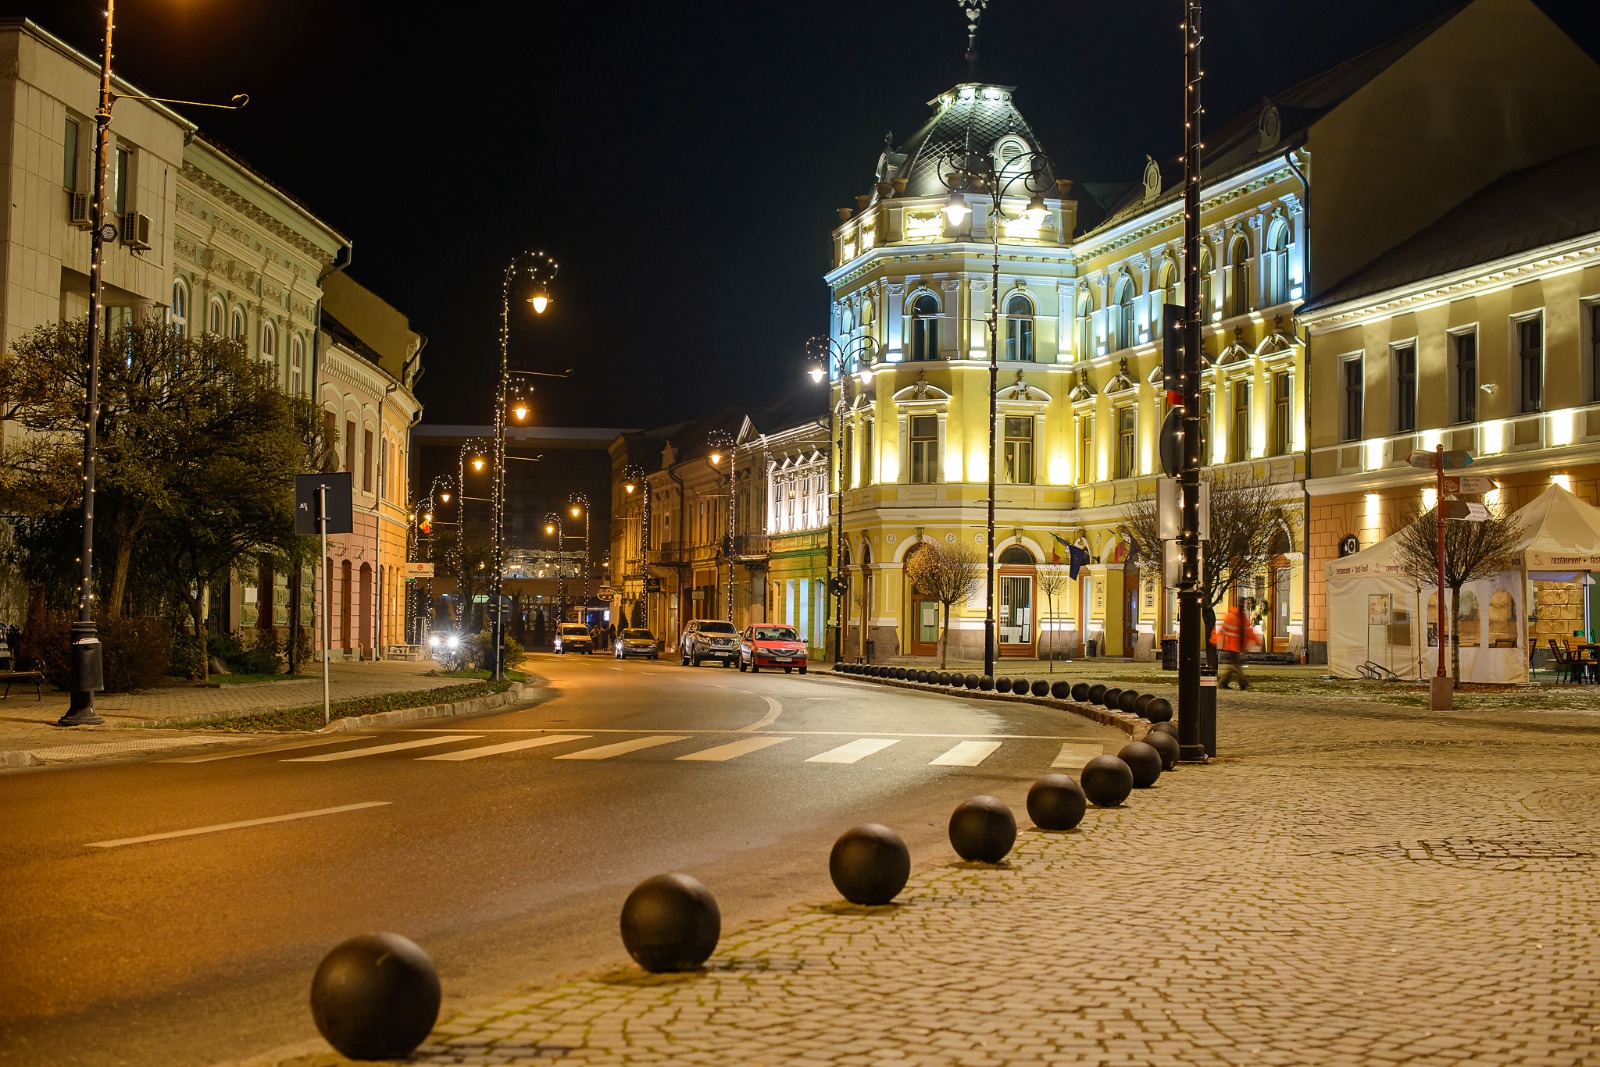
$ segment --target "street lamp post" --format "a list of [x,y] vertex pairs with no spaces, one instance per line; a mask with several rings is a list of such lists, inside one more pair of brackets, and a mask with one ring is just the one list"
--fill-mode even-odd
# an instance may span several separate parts
[[560,513],[552,511],[545,514],[546,534],[554,534],[556,538],[556,558],[555,565],[557,582],[556,623],[566,621],[564,604],[565,596],[565,579],[562,556],[565,550],[565,540],[563,519]]
[[[988,315],[989,405],[986,522],[986,559],[985,578],[986,598],[984,674],[994,674],[996,625],[995,606],[995,514],[998,404],[999,230],[1001,222],[1025,218],[1039,225],[1049,213],[1041,194],[1055,185],[1053,162],[1042,152],[1024,152],[1007,161],[998,171],[991,156],[970,151],[947,155],[938,168],[940,180],[951,193],[943,210],[953,226],[959,226],[970,212],[966,197],[968,193],[986,193],[992,201],[987,226],[991,240],[990,306]],[[1002,207],[1006,191],[1018,183],[1029,193],[1028,206],[1020,216],[1006,216]]]
[[519,275],[534,285],[534,291],[529,300],[536,314],[542,314],[549,303],[548,285],[558,273],[558,263],[541,251],[517,254],[508,262],[503,278],[500,335],[500,358],[494,417],[494,479],[492,493],[493,566],[489,599],[493,650],[493,678],[498,681],[504,678],[504,615],[500,601],[503,578],[504,542],[503,530],[505,502],[505,446],[508,386],[511,377],[508,366],[509,312],[512,284]]
[[458,583],[456,592],[458,633],[464,638],[468,621],[467,614],[470,606],[466,591],[467,585],[466,528],[464,514],[464,509],[467,498],[465,478],[469,454],[474,472],[482,471],[487,462],[484,456],[485,444],[481,439],[472,438],[463,443],[458,454],[456,545],[458,572]]
[[575,519],[581,515],[584,523],[583,536],[582,587],[583,611],[587,609],[589,602],[590,558],[590,501],[586,494],[580,491],[570,492],[568,502],[571,515]]
[[[629,497],[638,492],[640,500],[640,521],[639,552],[641,581],[638,601],[643,604],[646,593],[643,587],[648,576],[647,564],[650,512],[650,494],[648,482],[644,468],[637,464],[629,463],[624,465],[622,476],[622,485]],[[626,570],[626,554],[622,563]]]
[[[725,472],[727,492],[727,508],[726,527],[722,541],[722,553],[726,562],[728,583],[726,601],[727,620],[732,624],[734,616],[734,526],[735,514],[734,491],[734,436],[726,430],[714,430],[708,435],[709,461],[715,469]],[[723,458],[727,459],[727,466],[723,466]]]
[[[427,562],[434,563],[434,547],[433,526],[455,525],[435,518],[435,503],[448,504],[452,496],[460,494],[452,489],[452,479],[445,475],[436,475],[431,483],[427,496],[418,500],[413,508],[413,529],[417,532],[414,547],[414,557],[421,559],[421,537],[427,537]],[[420,643],[423,631],[431,630],[433,604],[432,593],[432,576],[424,579],[420,588],[414,588],[413,629]],[[420,610],[416,609],[415,598],[423,601]]]
[[843,502],[848,474],[843,468],[843,436],[847,411],[846,386],[852,373],[858,373],[861,386],[870,384],[874,373],[873,365],[878,349],[874,340],[864,335],[844,347],[829,336],[819,335],[807,340],[807,354],[812,366],[809,372],[814,382],[839,380],[838,401],[829,405],[830,481],[835,495],[833,544],[830,556],[833,572],[828,583],[829,593],[834,597],[835,665],[841,663],[844,634],[844,605],[847,589],[843,561]]

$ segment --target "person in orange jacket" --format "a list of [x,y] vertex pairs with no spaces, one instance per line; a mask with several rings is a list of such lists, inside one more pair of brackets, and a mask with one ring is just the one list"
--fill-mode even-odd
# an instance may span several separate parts
[[1212,640],[1222,651],[1222,661],[1218,676],[1219,687],[1228,689],[1230,681],[1237,678],[1241,690],[1249,688],[1243,667],[1243,654],[1252,645],[1260,641],[1260,636],[1254,627],[1250,617],[1241,604],[1236,600],[1216,626]]

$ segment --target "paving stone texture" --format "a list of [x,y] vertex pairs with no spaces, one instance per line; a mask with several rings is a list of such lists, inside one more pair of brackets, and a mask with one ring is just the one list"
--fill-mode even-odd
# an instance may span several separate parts
[[[1349,697],[1308,682],[1221,697],[1218,761],[1175,769],[1116,809],[1091,809],[1078,830],[1053,834],[1026,827],[1024,782],[1003,797],[1024,827],[1007,862],[997,867],[959,862],[952,852],[923,857],[897,904],[865,909],[835,899],[800,902],[781,920],[726,934],[702,973],[651,977],[628,963],[619,941],[616,968],[560,984],[534,985],[498,1003],[443,1019],[413,1062],[432,1065],[657,1064],[999,1067],[1003,1065],[1518,1065],[1550,1067],[1600,1063],[1600,717],[1591,694],[1527,691],[1510,706],[1442,713]],[[314,1067],[348,1062],[310,1043],[249,1063]]]

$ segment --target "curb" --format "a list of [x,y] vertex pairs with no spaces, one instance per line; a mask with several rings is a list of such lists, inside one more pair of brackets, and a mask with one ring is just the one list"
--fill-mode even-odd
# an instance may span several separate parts
[[894,687],[939,695],[959,696],[965,699],[978,699],[1011,704],[1027,703],[1069,712],[1093,721],[1122,730],[1135,740],[1142,739],[1152,724],[1139,716],[1098,706],[1047,697],[1019,696],[994,692],[912,682],[838,673],[830,669],[813,673],[815,677]]

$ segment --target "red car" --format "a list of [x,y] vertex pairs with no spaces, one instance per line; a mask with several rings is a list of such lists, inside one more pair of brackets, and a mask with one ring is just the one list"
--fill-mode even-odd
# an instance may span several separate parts
[[787,673],[796,669],[803,675],[807,670],[807,647],[792,627],[777,625],[752,625],[742,632],[739,653],[739,670],[757,672],[764,667],[781,668]]

